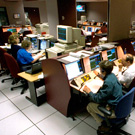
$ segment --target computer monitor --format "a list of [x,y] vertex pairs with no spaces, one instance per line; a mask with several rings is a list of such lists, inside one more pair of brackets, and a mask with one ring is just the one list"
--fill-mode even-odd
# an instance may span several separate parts
[[72,27],[71,26],[57,25],[57,40],[62,43],[72,43],[73,42],[72,37]]
[[133,47],[133,48],[135,52],[135,41],[131,43]]
[[37,49],[37,37],[30,37],[30,41],[32,42],[32,48]]
[[67,64],[65,64],[66,72],[69,80],[70,80],[84,73],[83,67],[81,61],[82,60],[80,60]]
[[96,31],[102,29],[99,27],[95,27],[95,31],[94,29],[95,33]]
[[100,54],[96,54],[89,57],[90,61],[90,65],[92,71],[93,70],[99,67],[99,63],[101,62],[101,54],[99,53]]
[[87,30],[89,32],[93,32],[93,28],[92,27],[88,27]]
[[48,42],[44,39],[39,39],[38,51],[39,50],[44,50],[48,48],[49,48],[49,43],[46,43]]
[[114,47],[113,49],[107,50],[107,57],[109,61],[113,61],[117,59],[116,50]]
[[85,30],[85,26],[81,27],[84,29],[82,30]]
[[7,31],[9,31],[13,33],[17,32],[16,28],[12,28],[14,29],[7,29]]

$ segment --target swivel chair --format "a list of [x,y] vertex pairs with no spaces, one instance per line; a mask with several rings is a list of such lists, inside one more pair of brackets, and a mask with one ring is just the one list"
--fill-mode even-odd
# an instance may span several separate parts
[[23,33],[23,37],[26,37],[27,34],[32,34],[32,31],[30,30],[25,31]]
[[[20,70],[20,68],[17,62],[14,57],[7,53],[4,53],[5,59],[10,72],[14,80],[14,83],[18,83],[21,79],[18,75],[18,73],[22,72]],[[11,90],[12,90],[19,87],[23,87],[22,91],[21,92],[22,95],[26,89],[27,91],[28,86],[26,82],[22,80],[22,82],[23,84],[19,86],[15,87],[12,87]]]
[[133,101],[134,97],[135,87],[133,88],[122,97],[121,98],[116,106],[114,112],[115,110],[115,114],[116,118],[110,119],[109,120],[108,116],[111,116],[112,112],[107,110],[105,107],[99,105],[98,108],[104,115],[104,117],[100,116],[105,120],[107,126],[109,127],[109,131],[106,132],[100,131],[98,128],[97,133],[99,135],[109,135],[113,134],[120,133],[127,135],[131,135],[125,131],[124,131],[121,129],[120,128],[126,124],[131,112]]
[[[8,72],[8,67],[6,63],[6,61],[4,55],[6,53],[6,49],[5,51],[4,49],[0,47],[0,61],[1,67],[1,71],[3,71],[0,75],[1,76],[6,73],[8,74],[9,70]],[[2,80],[2,83],[6,80],[12,79],[12,77],[8,78],[6,78]]]

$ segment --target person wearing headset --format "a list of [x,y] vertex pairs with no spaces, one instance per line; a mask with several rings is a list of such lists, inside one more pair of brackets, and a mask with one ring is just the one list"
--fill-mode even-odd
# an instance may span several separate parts
[[[100,104],[105,105],[108,110],[112,109],[113,111],[120,98],[123,96],[122,91],[122,86],[115,75],[112,72],[113,66],[113,62],[106,60],[104,60],[99,63],[100,71],[103,77],[104,82],[102,86],[96,94],[91,91],[87,86],[84,86],[84,87],[83,91],[87,93],[90,99],[90,103],[87,106],[87,111],[93,116],[96,121],[96,122],[100,123],[102,122],[101,126],[98,128],[103,129],[100,127],[106,127],[106,124],[105,126],[103,121],[98,115],[99,113],[102,116],[104,116],[103,113],[98,110],[98,107]],[[111,118],[115,118],[115,115],[114,110],[112,114],[110,117]]]
[[39,53],[35,55],[30,53],[29,52],[29,51],[31,48],[32,43],[28,40],[23,40],[22,43],[21,47],[23,48],[18,50],[20,51],[17,52],[17,60],[19,64],[22,68],[23,72],[24,71],[30,68],[31,66],[30,67],[31,64],[36,62],[40,58],[43,56],[41,51],[40,53]]
[[[130,54],[125,54],[122,59],[121,64],[119,66],[118,80],[119,80],[121,84],[123,84],[124,87],[127,88],[129,87],[131,83],[135,76],[135,64],[133,63],[134,59],[132,55]],[[122,72],[122,68],[123,66],[127,68],[126,70]]]

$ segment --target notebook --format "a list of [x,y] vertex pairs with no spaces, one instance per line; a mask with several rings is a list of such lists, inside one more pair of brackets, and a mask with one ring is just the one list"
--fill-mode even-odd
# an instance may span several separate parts
[[38,73],[42,71],[41,62],[37,62],[39,63],[35,63],[31,65],[31,69],[25,71],[25,72],[30,74],[34,74]]

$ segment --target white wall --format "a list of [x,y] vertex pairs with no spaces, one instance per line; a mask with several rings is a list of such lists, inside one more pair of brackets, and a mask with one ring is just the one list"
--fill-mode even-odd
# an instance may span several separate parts
[[54,36],[56,39],[57,37],[56,27],[59,23],[58,13],[57,0],[47,0],[46,4],[47,2],[47,13],[48,17],[49,29],[50,34]]

